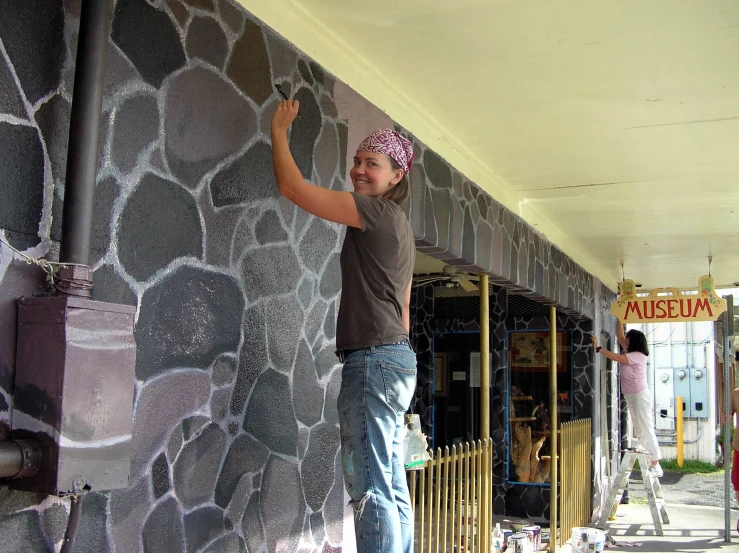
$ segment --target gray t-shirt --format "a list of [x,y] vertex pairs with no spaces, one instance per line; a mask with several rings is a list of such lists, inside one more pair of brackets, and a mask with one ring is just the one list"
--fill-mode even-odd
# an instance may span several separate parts
[[405,214],[395,202],[352,193],[363,225],[363,230],[348,226],[341,253],[340,260],[342,275],[342,292],[337,324],[336,349],[359,349],[397,342],[409,336],[402,322],[403,301],[412,277],[415,258],[415,245],[412,230]]

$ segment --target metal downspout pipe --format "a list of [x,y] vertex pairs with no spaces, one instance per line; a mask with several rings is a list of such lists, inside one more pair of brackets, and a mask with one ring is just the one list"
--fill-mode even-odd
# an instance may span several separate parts
[[[60,261],[79,264],[60,269],[58,290],[76,295],[89,296],[92,284],[92,271],[87,265],[89,261],[94,192],[96,178],[102,102],[111,6],[111,0],[82,0],[73,97],[70,122],[62,227]],[[0,443],[0,478],[24,478],[36,475],[40,462],[40,448],[33,440],[10,440]]]
[[84,265],[89,265],[90,244],[93,214],[93,203],[97,169],[102,103],[110,22],[111,0],[82,0],[80,24],[69,132],[61,240],[60,261]]
[[[90,297],[92,285],[92,272],[89,261],[94,195],[98,162],[98,147],[112,0],[82,0],[73,96],[70,121],[62,225],[60,261],[69,265],[60,269],[58,277],[58,291],[70,295]],[[0,443],[0,478],[22,478],[36,475],[41,461],[41,451],[36,442],[31,440],[16,440]],[[72,498],[69,520],[60,553],[70,553],[74,546],[81,511],[82,495]]]
[[[82,0],[73,97],[70,121],[60,255],[60,261],[74,264],[60,270],[58,289],[65,294],[87,297],[91,295],[93,277],[89,262],[95,186],[97,173],[101,115],[103,98],[112,0]],[[60,553],[71,553],[74,547],[82,508],[83,494],[71,498],[69,519]]]

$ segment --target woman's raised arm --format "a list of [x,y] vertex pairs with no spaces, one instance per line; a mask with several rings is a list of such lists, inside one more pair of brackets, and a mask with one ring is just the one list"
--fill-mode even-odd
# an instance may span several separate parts
[[320,218],[353,227],[362,229],[362,223],[353,196],[348,192],[329,190],[305,181],[290,151],[287,136],[287,130],[298,114],[299,102],[295,100],[285,100],[279,104],[273,116],[271,125],[273,168],[280,193],[299,207]]

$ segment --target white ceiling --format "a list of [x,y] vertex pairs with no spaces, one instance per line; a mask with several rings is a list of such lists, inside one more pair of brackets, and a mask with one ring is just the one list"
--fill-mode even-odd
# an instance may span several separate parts
[[649,288],[661,286],[695,288],[699,276],[708,273],[708,255],[713,256],[711,271],[719,286],[739,282],[739,2],[735,0],[441,0],[270,0],[240,0],[245,7],[390,115],[490,193],[537,228],[583,266],[612,287],[621,279],[620,259],[624,260],[626,276]]

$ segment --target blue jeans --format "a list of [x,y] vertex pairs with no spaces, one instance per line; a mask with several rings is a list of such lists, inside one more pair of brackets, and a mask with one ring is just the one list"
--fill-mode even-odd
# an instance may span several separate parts
[[353,510],[358,553],[411,553],[413,542],[413,518],[404,467],[402,435],[404,422],[403,417],[410,404],[416,385],[416,356],[406,341],[398,344],[378,346],[355,351],[346,357],[342,371],[342,381],[338,402],[341,437],[342,462],[345,484]]

